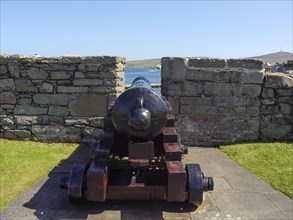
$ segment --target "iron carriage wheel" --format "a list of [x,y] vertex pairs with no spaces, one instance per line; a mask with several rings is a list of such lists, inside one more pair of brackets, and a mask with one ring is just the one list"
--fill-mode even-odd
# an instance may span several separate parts
[[71,203],[80,203],[82,200],[84,196],[86,176],[87,165],[85,164],[74,164],[71,171],[68,182],[68,201]]
[[202,204],[204,187],[204,177],[199,164],[187,164],[185,167],[187,175],[187,182],[188,202],[194,205],[199,206]]

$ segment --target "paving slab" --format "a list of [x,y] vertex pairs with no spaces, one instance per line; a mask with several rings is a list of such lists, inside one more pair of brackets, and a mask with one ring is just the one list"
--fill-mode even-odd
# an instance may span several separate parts
[[176,220],[187,219],[191,220],[204,219],[236,219],[240,220],[245,219],[293,219],[293,201],[289,198],[243,168],[226,155],[216,148],[211,148],[189,147],[189,153],[184,156],[183,163],[200,163],[203,172],[207,176],[213,176],[215,185],[213,192],[204,192],[204,200],[202,205],[198,207],[184,203],[169,203],[162,201],[107,201],[103,203],[93,202],[86,202],[77,205],[68,203],[67,198],[67,191],[59,188],[59,180],[65,173],[69,173],[73,163],[85,163],[90,159],[91,151],[91,147],[82,147],[67,159],[55,167],[50,173],[31,188],[23,193],[9,205],[6,209],[1,212],[1,219],[66,219],[117,220],[135,220],[139,219],[144,220],[149,219],[156,220],[169,219]]

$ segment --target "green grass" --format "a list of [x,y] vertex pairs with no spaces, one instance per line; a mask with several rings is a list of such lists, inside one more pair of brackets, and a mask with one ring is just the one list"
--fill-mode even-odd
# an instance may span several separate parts
[[74,152],[78,146],[78,144],[52,144],[24,141],[13,141],[0,139],[0,210],[2,210],[14,199],[22,192],[30,187],[43,177],[48,174],[51,169],[55,167],[58,163],[67,158],[70,154]]
[[141,60],[127,61],[127,67],[156,67],[156,65],[161,63],[161,59],[150,59],[146,60]]
[[220,149],[229,156],[229,157],[237,162],[245,168],[271,185],[271,186],[287,195],[293,200],[293,143],[279,143],[259,143],[239,144],[228,146],[221,146]]

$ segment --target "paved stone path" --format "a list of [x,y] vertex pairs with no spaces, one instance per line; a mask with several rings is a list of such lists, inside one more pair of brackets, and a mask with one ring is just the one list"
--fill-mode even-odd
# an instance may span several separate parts
[[88,148],[83,148],[59,166],[55,167],[49,175],[41,180],[34,186],[22,194],[5,209],[1,214],[1,219],[95,219],[107,220],[109,219],[134,220],[143,220],[148,219],[157,220],[168,219],[172,220],[187,219],[235,219],[239,220],[246,219],[293,219],[293,201],[241,167],[216,148],[195,148],[189,148],[189,154],[185,156],[184,163],[199,163],[205,175],[214,177],[215,187],[214,191],[210,192],[204,194],[204,201],[202,205],[197,208],[193,206],[180,203],[168,203],[160,201],[109,201],[102,203],[87,202],[80,205],[74,205],[67,202],[66,190],[59,189],[59,178],[71,169],[72,163],[81,162],[88,159],[89,152]]

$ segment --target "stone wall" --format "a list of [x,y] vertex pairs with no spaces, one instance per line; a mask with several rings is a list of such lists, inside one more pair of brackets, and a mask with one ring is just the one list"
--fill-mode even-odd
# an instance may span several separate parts
[[102,127],[107,104],[119,95],[125,88],[124,78],[125,59],[118,57],[70,57],[48,58],[34,58],[14,56],[7,56],[1,55],[0,66],[1,70],[0,75],[0,138],[41,141],[50,142],[81,142],[92,143],[97,141]]
[[246,59],[242,60],[236,59],[231,59],[227,60],[221,59],[174,58],[162,58],[162,94],[167,97],[171,104],[176,117],[176,126],[183,143],[195,145],[207,146],[239,142],[269,140],[293,140],[293,135],[292,127],[293,121],[292,105],[293,93],[293,77],[282,74],[275,74],[265,75],[262,61]]
[[272,73],[265,76],[261,97],[260,116],[260,128],[261,134],[260,138],[263,140],[285,140],[291,138],[293,142],[293,134],[292,130],[293,120],[293,75],[290,76],[282,73]]

